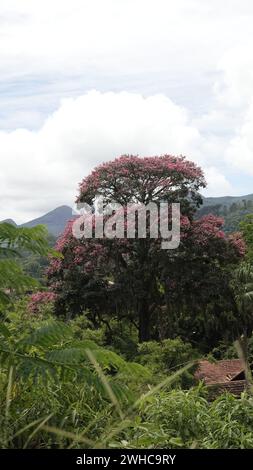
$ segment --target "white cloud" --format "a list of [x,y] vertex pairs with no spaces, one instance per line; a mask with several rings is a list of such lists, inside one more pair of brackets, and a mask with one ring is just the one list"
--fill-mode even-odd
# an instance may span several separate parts
[[238,113],[242,109],[248,106],[252,97],[253,83],[253,59],[251,51],[251,46],[252,42],[245,41],[241,46],[230,47],[219,61],[218,68],[222,73],[222,74],[216,82],[214,86],[216,97],[220,104],[234,110]]
[[[41,212],[42,207],[46,210],[66,202],[72,203],[77,192],[77,184],[96,164],[124,153],[130,153],[144,155],[153,155],[165,153],[178,154],[186,154],[188,158],[193,159],[209,168],[208,158],[203,157],[206,144],[197,129],[191,125],[186,111],[173,103],[170,99],[162,95],[156,95],[145,98],[138,94],[124,92],[120,93],[101,93],[92,91],[75,99],[64,100],[58,110],[50,116],[38,131],[31,131],[24,129],[0,133],[0,148],[4,149],[4,158],[2,164],[2,179],[0,188],[1,204],[1,218],[12,216],[20,220],[31,217]],[[210,179],[217,178],[218,170],[210,168]],[[227,190],[228,186],[224,177],[219,175],[219,181]]]
[[243,122],[241,126],[238,130],[236,134],[230,142],[226,151],[226,159],[228,163],[232,165],[236,168],[248,174],[253,175],[253,99],[251,104],[244,118]]
[[[202,165],[206,172],[209,186],[206,194],[220,195],[237,193],[238,187],[229,183],[231,171],[238,171],[240,177],[253,171],[251,154],[253,149],[252,133],[253,115],[252,107],[253,67],[251,48],[253,37],[253,6],[251,0],[211,0],[179,0],[175,2],[163,0],[48,0],[9,0],[0,4],[0,130],[1,165],[0,182],[0,218],[12,217],[22,222],[62,203],[71,204],[77,192],[77,183],[98,163],[126,152],[150,155],[164,153],[182,154]],[[253,192],[250,186],[244,192]],[[87,93],[93,88],[99,91]]]
[[56,81],[65,82],[65,92],[69,91],[69,79],[74,79],[80,91],[89,83],[88,88],[97,87],[97,81],[102,88],[108,80],[113,84],[113,90],[123,82],[137,91],[144,90],[149,94],[170,89],[176,93],[178,99],[192,92],[197,95],[203,87],[210,92],[217,64],[229,49],[242,44],[251,43],[253,38],[252,25],[253,8],[251,0],[219,1],[221,0],[180,0],[176,2],[164,0],[73,0],[8,0],[5,5],[0,5],[0,13],[2,20],[0,24],[0,81],[21,81],[20,86],[24,86],[24,79],[30,81],[32,89],[36,85],[35,81]]
[[[251,52],[251,44],[246,42],[243,46],[239,46],[232,48],[225,54],[220,62],[219,67],[222,71],[220,79],[215,83],[214,88],[216,96],[216,124],[219,124],[225,135],[223,158],[227,166],[239,172],[239,176],[243,181],[243,174],[249,175],[253,175],[253,60]],[[230,133],[229,136],[224,133],[225,128]]]
[[208,182],[208,186],[202,192],[202,193],[205,197],[210,196],[226,196],[231,193],[232,189],[231,185],[224,175],[215,167],[207,167],[209,168],[204,168],[205,177]]

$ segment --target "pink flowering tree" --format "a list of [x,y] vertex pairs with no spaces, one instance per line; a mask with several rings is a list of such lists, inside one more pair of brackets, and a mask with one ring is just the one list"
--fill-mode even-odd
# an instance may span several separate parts
[[[161,235],[156,238],[127,238],[77,239],[72,234],[72,221],[67,227],[56,248],[63,254],[62,258],[52,259],[48,272],[50,288],[57,294],[56,308],[58,312],[74,315],[86,309],[102,319],[111,315],[121,318],[125,316],[139,328],[139,341],[145,341],[157,334],[156,324],[159,309],[166,304],[178,302],[186,306],[190,298],[198,297],[197,289],[201,287],[204,272],[207,281],[214,269],[218,278],[225,264],[236,263],[243,254],[243,243],[239,236],[232,239],[227,238],[222,230],[222,220],[212,216],[207,216],[201,220],[195,220],[194,216],[202,201],[199,191],[205,186],[205,180],[201,169],[193,163],[180,156],[143,157],[126,155],[99,166],[81,182],[77,203],[94,204],[97,196],[103,197],[104,202],[115,202],[126,208],[127,204],[141,203],[147,205],[153,202],[180,202],[181,218],[181,242],[177,250],[161,250]],[[189,275],[179,277],[178,273],[183,269],[195,271],[194,281],[198,287],[191,283]]]

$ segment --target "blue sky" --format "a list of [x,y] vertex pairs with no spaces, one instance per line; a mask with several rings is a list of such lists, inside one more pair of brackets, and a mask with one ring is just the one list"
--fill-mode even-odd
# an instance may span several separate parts
[[150,155],[166,153],[183,154],[203,167],[208,183],[205,195],[239,195],[253,192],[253,91],[253,29],[253,4],[251,0],[177,0],[52,0],[9,0],[5,2],[0,0],[0,144],[1,148],[0,193],[0,219],[11,217],[18,222],[26,221],[62,204],[73,204],[79,182],[96,164],[124,153]]

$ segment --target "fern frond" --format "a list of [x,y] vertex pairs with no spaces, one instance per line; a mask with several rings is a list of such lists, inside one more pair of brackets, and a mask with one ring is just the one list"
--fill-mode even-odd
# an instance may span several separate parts
[[75,365],[80,364],[86,361],[87,357],[85,349],[79,348],[67,348],[69,349],[64,349],[54,350],[47,352],[45,356],[47,360],[48,360],[56,364],[67,365]]
[[70,338],[73,334],[71,328],[66,324],[62,322],[50,321],[38,329],[33,332],[22,341],[23,344],[44,348],[51,348],[60,344]]
[[78,341],[74,339],[72,330],[67,324],[59,321],[50,321],[31,333],[21,340],[16,340],[15,332],[2,323],[0,327],[0,350],[1,366],[6,372],[10,366],[14,368],[16,376],[21,380],[26,382],[31,379],[34,383],[42,381],[46,384],[50,379],[57,382],[61,380],[74,381],[80,381],[107,400],[108,396],[98,371],[90,360],[89,353],[91,351],[98,368],[106,379],[109,388],[119,401],[132,400],[132,396],[127,385],[121,382],[122,377],[131,376],[147,376],[148,372],[143,366],[133,363],[128,363],[116,353],[99,346],[93,341],[89,340]]
[[26,250],[43,255],[47,255],[48,251],[48,245],[46,240],[48,232],[44,225],[38,225],[32,228],[21,227],[17,227],[11,224],[7,223],[2,223],[0,227],[0,245],[7,249],[11,249]]
[[151,372],[145,367],[140,364],[133,362],[129,362],[131,363],[126,362],[126,363],[124,366],[124,371],[125,371],[133,377],[138,378],[151,378]]

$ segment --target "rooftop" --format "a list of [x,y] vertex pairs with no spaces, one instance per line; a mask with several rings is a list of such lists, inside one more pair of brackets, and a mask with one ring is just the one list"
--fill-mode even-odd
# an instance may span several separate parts
[[229,360],[223,360],[212,363],[207,360],[199,360],[198,367],[195,373],[195,378],[198,380],[203,380],[207,386],[208,385],[226,383],[231,381],[244,372],[244,367],[243,362],[239,359],[233,359]]

